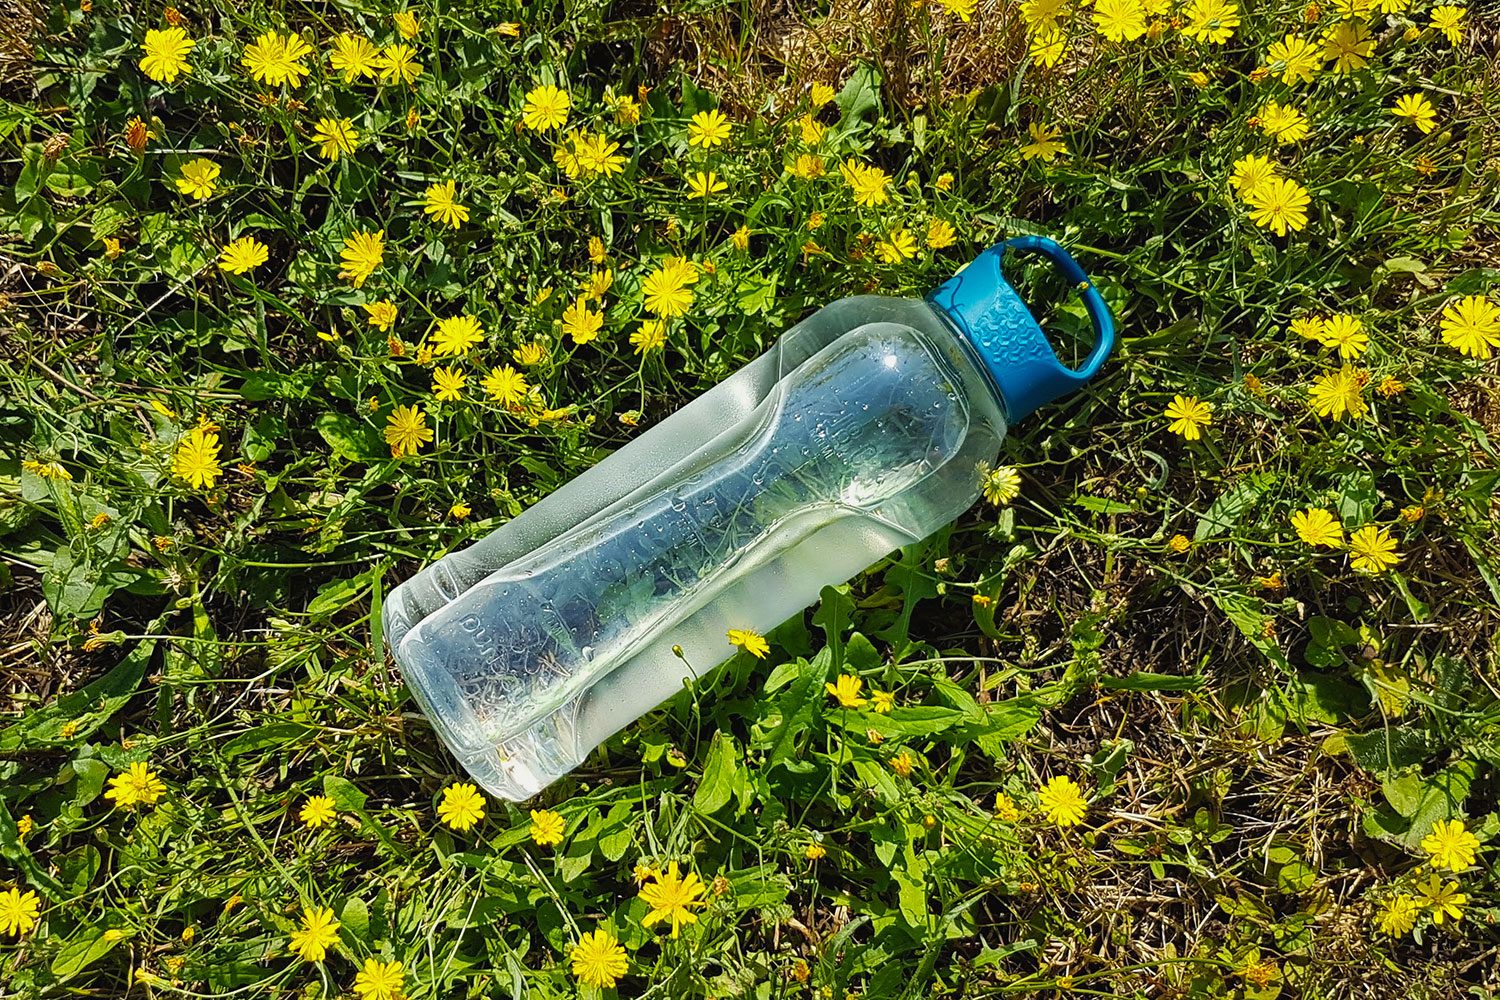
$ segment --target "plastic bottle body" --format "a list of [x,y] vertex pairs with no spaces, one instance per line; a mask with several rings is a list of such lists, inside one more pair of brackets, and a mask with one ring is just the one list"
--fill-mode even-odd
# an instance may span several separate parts
[[450,748],[488,791],[519,802],[579,764],[594,747],[727,657],[727,629],[768,630],[815,602],[822,586],[845,581],[891,551],[936,531],[972,504],[978,493],[977,465],[997,454],[1006,426],[997,396],[966,342],[933,307],[922,301],[869,296],[836,301],[789,331],[764,355],[480,542],[442,559],[394,591],[386,602],[386,635],[410,686]]

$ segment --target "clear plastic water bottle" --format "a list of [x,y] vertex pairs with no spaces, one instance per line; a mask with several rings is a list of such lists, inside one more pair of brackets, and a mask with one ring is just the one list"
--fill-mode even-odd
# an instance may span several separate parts
[[[529,798],[577,765],[600,743],[683,688],[693,674],[726,658],[728,629],[769,630],[816,601],[823,586],[845,581],[900,546],[918,541],[956,518],[978,498],[981,463],[995,460],[1009,422],[1088,381],[1115,343],[1113,321],[1098,290],[1060,245],[1039,237],[1018,237],[991,248],[923,300],[864,295],[834,302],[792,328],[758,359],[479,542],[439,560],[391,592],[384,607],[385,636],[406,680],[445,743],[484,789],[514,802]],[[1096,345],[1080,370],[1065,368],[1000,269],[1009,248],[1040,251],[1077,285],[1095,327]]]

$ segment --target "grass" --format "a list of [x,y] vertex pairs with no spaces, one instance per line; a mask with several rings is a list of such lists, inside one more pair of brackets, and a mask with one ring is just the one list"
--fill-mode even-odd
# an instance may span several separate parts
[[[165,86],[136,68],[146,31],[167,26],[165,10],[97,2],[42,12],[1,51],[0,320],[0,890],[37,893],[39,920],[11,935],[0,903],[0,993],[24,997],[350,995],[368,961],[400,962],[406,996],[920,997],[1449,997],[1494,995],[1500,601],[1494,437],[1500,428],[1495,359],[1461,355],[1440,333],[1446,306],[1500,290],[1500,82],[1493,16],[1476,7],[1457,46],[1429,27],[1432,5],[1368,16],[1376,43],[1369,66],[1292,86],[1257,69],[1288,30],[1318,37],[1342,15],[1279,2],[1247,8],[1227,45],[1195,43],[1170,23],[1121,44],[1094,34],[1090,10],[1063,7],[1069,49],[1054,69],[1033,66],[1019,9],[983,2],[967,23],[939,5],[418,5],[413,84],[344,83],[322,60],[329,36],[343,30],[398,44],[392,10],[328,3],[208,5],[184,11],[191,71]],[[997,238],[1030,231],[1061,239],[1096,278],[1122,324],[1122,346],[1093,387],[1018,424],[999,459],[1021,471],[1022,491],[885,560],[772,633],[765,661],[741,652],[524,807],[491,800],[473,830],[451,830],[437,810],[458,774],[382,650],[381,598],[431,560],[486,534],[743,365],[815,307],[859,291],[920,296]],[[553,158],[559,134],[519,126],[525,95],[542,82],[567,88],[572,126],[619,141],[620,173],[571,179]],[[1280,237],[1256,225],[1228,177],[1246,152],[1268,154],[1311,194],[1307,227]],[[1288,329],[1294,318],[1356,315],[1371,341],[1351,362],[1364,412],[1334,420],[1312,410],[1309,389],[1346,360]],[[1345,549],[1310,548],[1288,519],[1309,506],[1390,533],[1400,560],[1384,573],[1355,571]],[[637,352],[643,277],[670,255],[702,269],[688,314],[667,323],[664,348]],[[703,879],[705,904],[679,936],[645,925],[636,870],[675,863]],[[1454,819],[1482,842],[1475,863],[1441,875],[1467,897],[1455,922],[1426,903],[1434,825]],[[270,29],[299,31],[318,51],[297,88],[258,85],[240,59]],[[1079,302],[1031,270],[1016,277],[1067,353],[1087,330]],[[601,992],[570,969],[580,936],[602,926],[629,954],[627,974]],[[359,288],[338,276],[340,248],[352,230],[385,232],[384,260]],[[294,955],[290,939],[312,906],[336,913],[340,936],[320,963]],[[563,313],[608,268],[600,337],[581,344],[564,332]],[[484,341],[454,359],[425,355],[435,323],[463,313],[482,320]],[[891,715],[838,707],[822,686],[842,672],[897,696]],[[1082,824],[1060,828],[1038,805],[1039,788],[1063,775],[1089,797]],[[195,486],[173,459],[203,425],[217,426],[220,473]],[[394,460],[383,434],[395,406],[418,406],[435,439]],[[858,207],[837,167],[847,156],[890,173],[887,202]],[[1170,433],[1164,408],[1179,393],[1212,403],[1212,421],[1197,442]],[[1278,146],[1256,123],[1271,99],[1305,110],[1312,135]],[[510,406],[485,400],[480,379],[509,363],[539,392]],[[147,764],[166,791],[128,810],[109,797],[134,762]],[[359,148],[330,164],[311,137],[319,118],[351,119]],[[427,186],[451,178],[470,219],[450,228],[422,212]],[[691,115],[717,106],[735,125],[725,147],[687,146]],[[265,244],[269,260],[244,276],[217,267],[219,248],[243,235]],[[199,156],[222,169],[212,196],[192,201],[173,182]],[[1390,113],[1403,93],[1427,94],[1438,114],[1430,135]],[[1067,150],[1053,160],[1023,157],[1030,124],[1055,127]],[[464,401],[433,398],[434,366],[465,372]],[[534,842],[531,809],[563,816],[561,844]],[[310,830],[297,815],[313,795],[331,798],[337,820]],[[707,200],[686,199],[686,176],[703,169],[729,185]],[[1380,929],[1391,899],[1417,899],[1413,928]],[[916,255],[888,264],[876,244],[906,227]],[[808,151],[824,158],[825,176],[798,180],[785,165]],[[955,246],[922,246],[933,218],[956,227]],[[392,330],[371,328],[363,305],[396,304]],[[125,139],[135,115],[152,133],[139,153]],[[814,82],[838,96],[812,108]],[[804,114],[828,130],[809,143]]]

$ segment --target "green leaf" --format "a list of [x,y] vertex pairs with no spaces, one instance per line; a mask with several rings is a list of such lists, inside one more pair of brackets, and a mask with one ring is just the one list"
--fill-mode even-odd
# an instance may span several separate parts
[[1102,676],[1097,680],[1101,687],[1112,690],[1149,691],[1191,691],[1199,689],[1206,681],[1202,675],[1183,676],[1146,672],[1135,672],[1123,677]]
[[1211,537],[1231,531],[1254,506],[1262,494],[1276,482],[1278,477],[1273,473],[1264,472],[1254,474],[1225,491],[1212,505],[1199,521],[1194,534],[1194,542],[1200,542]]
[[[53,705],[28,714],[18,722],[0,732],[0,751],[13,751],[29,740],[59,740],[61,727],[71,721],[77,722],[72,739],[81,740],[96,730],[133,696],[145,674],[155,649],[156,640],[144,640],[131,649],[121,661],[102,677],[79,690],[63,696]],[[145,631],[159,635],[166,627],[166,616],[154,620]]]
[[375,441],[375,434],[372,428],[348,415],[325,411],[314,420],[313,426],[335,455],[351,461],[366,462],[383,457]]
[[1136,511],[1136,505],[1124,502],[1085,494],[1074,496],[1072,503],[1076,506],[1092,512],[1107,514],[1124,514]]
[[730,801],[745,780],[740,764],[740,751],[734,740],[722,731],[717,731],[714,735],[707,754],[704,771],[693,800],[694,809],[701,814],[708,815],[715,813]]
[[1418,764],[1428,755],[1429,747],[1425,731],[1409,726],[1397,726],[1366,733],[1346,734],[1345,742],[1350,755],[1358,765],[1368,771],[1381,773]]
[[1382,792],[1387,801],[1398,814],[1409,819],[1415,816],[1422,802],[1424,787],[1421,774],[1417,770],[1404,773],[1388,775],[1382,782]]
[[801,738],[807,734],[808,728],[815,714],[816,693],[821,691],[821,674],[806,661],[799,659],[800,674],[779,699],[777,706],[780,718],[766,740],[768,768],[793,760],[800,756],[799,745]]
[[233,738],[224,744],[222,751],[223,757],[232,758],[243,754],[291,743],[315,731],[314,727],[295,722],[275,722],[260,726],[256,729]]
[[99,928],[88,928],[79,937],[64,944],[52,961],[51,972],[60,980],[67,980],[81,972],[114,949],[125,936],[121,932]]
[[339,919],[343,931],[362,943],[369,943],[369,911],[366,903],[358,897],[350,897],[344,904],[339,913]]
[[836,103],[840,110],[843,122],[852,124],[868,115],[878,120],[880,107],[879,90],[882,79],[879,70],[870,63],[861,63],[857,68],[836,98]]
[[354,783],[339,775],[328,774],[324,776],[323,785],[324,794],[331,798],[336,808],[341,811],[362,812],[368,797]]

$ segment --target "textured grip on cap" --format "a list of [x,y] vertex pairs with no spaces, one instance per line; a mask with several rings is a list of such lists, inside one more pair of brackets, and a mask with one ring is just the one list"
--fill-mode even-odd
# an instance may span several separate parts
[[[1115,344],[1115,325],[1105,301],[1079,264],[1057,243],[1044,237],[1023,236],[1009,239],[984,251],[966,268],[929,294],[929,301],[944,311],[967,337],[1000,393],[1008,419],[1014,422],[1043,405],[1084,386],[1097,372]],[[1077,288],[1094,325],[1095,346],[1083,365],[1076,370],[1063,366],[1035,318],[1003,275],[1001,266],[1005,252],[1012,248],[1045,254]]]

